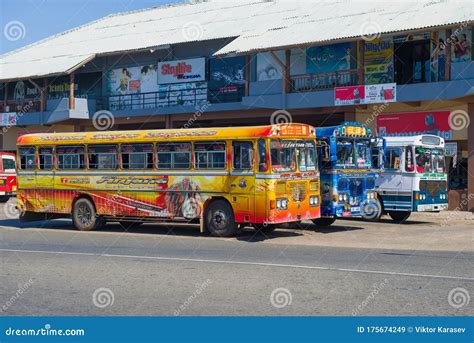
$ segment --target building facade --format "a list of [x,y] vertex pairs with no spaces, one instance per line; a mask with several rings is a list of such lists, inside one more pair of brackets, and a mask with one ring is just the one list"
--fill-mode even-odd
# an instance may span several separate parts
[[[217,38],[204,36],[200,39],[190,39],[169,44],[158,42],[151,48],[130,49],[126,46],[117,51],[98,53],[67,70],[39,73],[0,73],[1,150],[15,151],[17,136],[30,132],[56,132],[253,125],[292,121],[318,126],[330,126],[346,121],[359,121],[371,127],[381,135],[411,135],[429,133],[440,135],[447,140],[449,176],[449,201],[451,209],[474,211],[474,53],[472,49],[474,25],[472,19],[454,23],[382,33],[375,31],[370,34],[319,42],[284,44],[277,39],[273,43],[251,49],[227,48],[236,44],[238,34]],[[8,62],[0,63],[1,68],[8,68]]]

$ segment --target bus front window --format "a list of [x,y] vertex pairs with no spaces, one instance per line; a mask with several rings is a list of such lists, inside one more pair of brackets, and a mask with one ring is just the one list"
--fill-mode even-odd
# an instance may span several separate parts
[[432,148],[427,148],[417,147],[415,151],[416,157],[416,171],[419,173],[445,173],[445,168],[444,153],[442,149]]
[[296,172],[296,152],[295,148],[297,143],[294,141],[272,140],[270,145],[271,155],[271,160],[272,168],[273,172],[281,173],[282,172]]
[[310,141],[302,141],[300,146],[298,148],[299,163],[299,167],[300,171],[316,171],[316,153],[315,146],[314,142]]
[[357,168],[370,168],[371,166],[371,151],[370,142],[368,141],[356,141],[355,144],[355,153],[356,157],[355,161]]
[[336,166],[340,168],[344,168],[355,167],[354,160],[354,146],[352,140],[339,140],[337,144],[337,157]]

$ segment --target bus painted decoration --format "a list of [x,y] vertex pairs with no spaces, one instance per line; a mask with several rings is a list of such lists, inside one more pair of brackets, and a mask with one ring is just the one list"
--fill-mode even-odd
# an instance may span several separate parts
[[359,123],[346,122],[338,126],[317,128],[316,133],[318,145],[318,158],[321,175],[321,193],[322,197],[321,210],[322,218],[315,220],[315,224],[330,225],[339,217],[345,217],[362,216],[370,219],[380,216],[381,211],[380,205],[375,195],[375,177],[379,167],[378,160],[374,161],[372,154],[372,148],[376,147],[379,139],[373,136],[371,129]]
[[15,161],[15,155],[10,153],[0,152],[0,203],[4,203],[8,201],[10,197],[15,196],[17,191],[17,179]]
[[385,213],[389,214],[395,221],[400,222],[404,221],[410,216],[411,212],[441,211],[447,209],[448,203],[447,178],[445,160],[445,143],[443,138],[430,135],[417,135],[419,136],[389,137],[385,138],[386,143],[384,163],[384,168],[376,181],[376,189]]
[[117,221],[129,224],[159,220],[200,220],[201,230],[208,229],[213,235],[228,236],[235,234],[239,225],[251,225],[261,231],[270,232],[276,224],[320,218],[319,175],[317,164],[315,128],[300,124],[283,124],[257,127],[178,130],[154,130],[122,132],[42,134],[25,135],[18,138],[19,187],[18,202],[22,221],[42,217],[72,217],[77,229],[86,230],[98,228],[107,221]]
[[428,111],[424,112],[409,112],[389,114],[381,114],[377,116],[377,130],[380,135],[389,137],[400,136],[434,135],[441,137],[447,140],[452,139],[452,131],[449,122],[450,111]]

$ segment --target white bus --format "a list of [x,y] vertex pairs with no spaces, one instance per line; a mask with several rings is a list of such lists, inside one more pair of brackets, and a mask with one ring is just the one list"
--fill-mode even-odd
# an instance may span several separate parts
[[382,213],[387,214],[396,222],[403,222],[410,216],[411,212],[437,212],[447,209],[448,203],[447,176],[445,162],[445,142],[443,138],[433,135],[419,135],[417,136],[393,137],[386,137],[386,146],[384,162],[384,169],[376,180],[376,188],[382,207]]

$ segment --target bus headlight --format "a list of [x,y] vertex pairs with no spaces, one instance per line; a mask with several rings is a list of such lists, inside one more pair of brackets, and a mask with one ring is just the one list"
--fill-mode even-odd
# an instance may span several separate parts
[[276,199],[276,206],[277,210],[284,210],[288,208],[288,200],[286,198]]
[[376,199],[376,195],[375,192],[368,192],[367,195],[367,200],[374,200]]
[[338,201],[341,202],[347,202],[348,200],[348,195],[345,193],[339,193],[338,197]]
[[317,206],[319,204],[319,200],[318,196],[310,196],[309,200],[310,206]]

